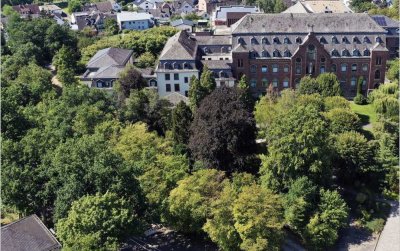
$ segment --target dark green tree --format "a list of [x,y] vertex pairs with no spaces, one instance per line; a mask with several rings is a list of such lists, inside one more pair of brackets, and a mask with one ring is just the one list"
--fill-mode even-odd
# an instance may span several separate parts
[[111,18],[107,18],[106,20],[105,18],[105,23],[104,25],[105,31],[107,35],[113,35],[118,34],[119,30],[118,24],[116,20]]
[[181,101],[172,112],[172,135],[173,139],[177,145],[178,144],[187,145],[189,142],[189,137],[190,125],[192,121],[192,114],[190,108],[182,101]]

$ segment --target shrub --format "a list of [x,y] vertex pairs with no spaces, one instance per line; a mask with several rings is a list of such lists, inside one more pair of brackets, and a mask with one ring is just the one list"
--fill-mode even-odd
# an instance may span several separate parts
[[365,99],[364,95],[360,94],[357,94],[353,101],[354,101],[355,104],[361,105],[365,105],[367,102],[366,97]]
[[383,229],[385,224],[385,220],[381,218],[376,218],[378,219],[374,219],[366,223],[365,227],[370,231],[374,233],[380,233]]

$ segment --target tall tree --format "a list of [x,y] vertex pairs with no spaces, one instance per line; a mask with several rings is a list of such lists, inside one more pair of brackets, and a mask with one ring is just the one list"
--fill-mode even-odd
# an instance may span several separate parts
[[190,125],[192,121],[192,114],[190,108],[182,101],[181,101],[172,112],[172,136],[175,142],[175,143],[179,144],[186,145],[189,143],[189,139]]
[[105,31],[107,35],[113,35],[118,34],[119,30],[118,24],[116,20],[111,18],[107,18],[106,20],[105,18]]
[[204,93],[203,89],[200,84],[200,81],[194,76],[192,76],[191,80],[190,78],[189,95],[190,107],[193,113],[194,113],[198,106],[199,106],[200,102],[204,97],[205,96]]
[[201,161],[209,168],[215,168],[231,172],[245,169],[249,167],[249,163],[256,148],[255,142],[256,130],[254,119],[246,104],[242,100],[240,92],[236,88],[222,87],[216,89],[213,93],[206,97],[198,109],[194,117],[194,120],[191,126],[191,136],[189,142],[189,147],[195,159]]
[[242,98],[244,103],[248,105],[249,109],[252,111],[254,108],[254,100],[251,94],[249,85],[247,79],[245,75],[243,75],[240,80],[237,86],[242,92]]
[[216,84],[215,80],[213,76],[213,73],[209,70],[207,66],[204,66],[200,79],[200,84],[204,89],[207,94],[209,94],[216,88]]
[[119,78],[115,86],[115,90],[116,89],[118,94],[121,98],[123,100],[129,97],[132,89],[138,90],[142,89],[145,85],[145,81],[142,76],[140,72],[132,65],[129,64],[120,74]]

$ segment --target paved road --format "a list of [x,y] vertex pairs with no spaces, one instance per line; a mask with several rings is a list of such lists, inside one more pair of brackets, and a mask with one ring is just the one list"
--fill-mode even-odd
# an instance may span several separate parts
[[375,251],[400,251],[400,221],[399,206],[399,202],[392,202],[390,203],[392,207],[391,213],[386,222],[384,229],[381,234],[376,247]]

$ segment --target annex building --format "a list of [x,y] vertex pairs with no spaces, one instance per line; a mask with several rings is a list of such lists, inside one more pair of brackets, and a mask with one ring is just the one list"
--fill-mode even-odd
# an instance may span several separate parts
[[363,91],[368,92],[384,82],[385,67],[389,54],[385,44],[387,31],[375,22],[368,14],[344,13],[282,13],[278,14],[248,14],[231,26],[231,34],[223,36],[195,36],[182,31],[177,34],[169,40],[160,56],[156,71],[159,95],[163,96],[175,91],[187,96],[188,87],[188,81],[192,75],[198,77],[202,69],[205,65],[212,70],[217,81],[217,85],[232,85],[232,79],[240,79],[241,75],[246,75],[252,91],[255,95],[264,94],[270,83],[278,91],[288,88],[297,88],[301,78],[307,75],[314,77],[325,72],[331,72],[337,75],[345,96],[351,98],[356,95],[357,83],[362,77],[363,83]]

